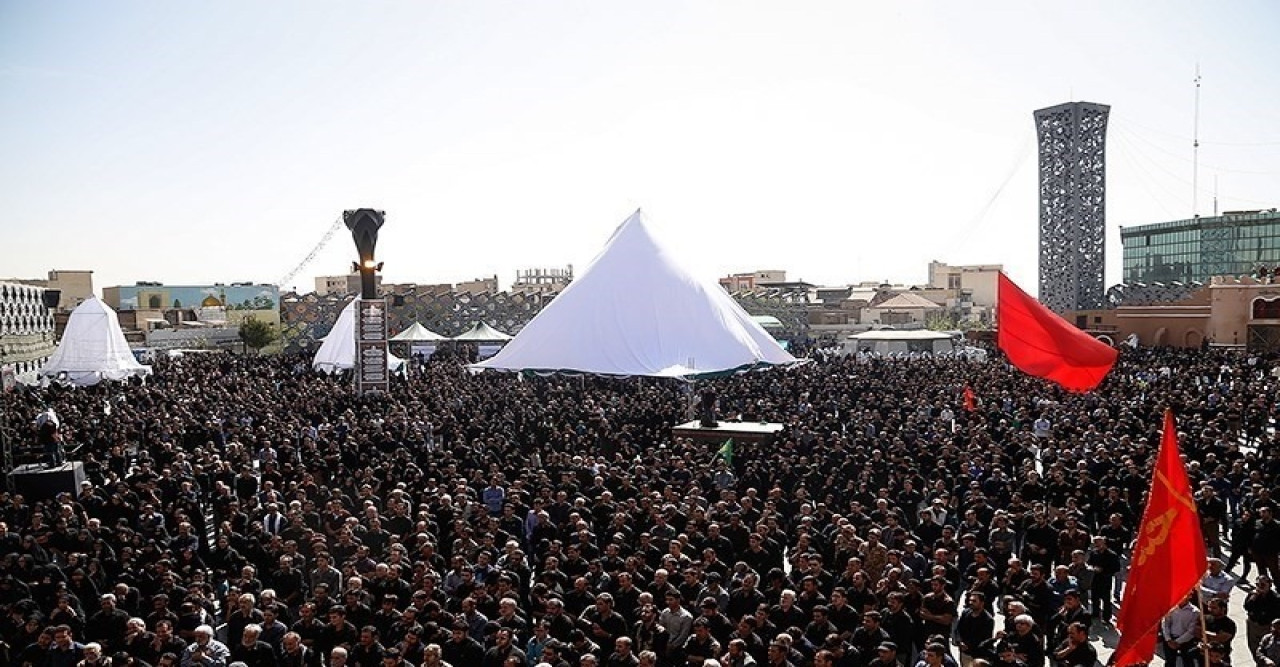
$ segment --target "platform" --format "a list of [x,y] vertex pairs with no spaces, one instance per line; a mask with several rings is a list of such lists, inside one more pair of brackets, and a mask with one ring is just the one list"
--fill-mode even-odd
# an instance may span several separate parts
[[702,427],[699,420],[695,420],[673,427],[672,432],[674,437],[721,443],[731,438],[737,443],[757,443],[768,444],[780,432],[784,429],[784,424],[765,422],[740,422],[720,421],[716,427]]
[[27,464],[16,467],[9,473],[15,492],[23,494],[28,501],[55,498],[59,493],[66,492],[76,495],[79,491],[79,486],[86,478],[82,461],[73,461],[54,468],[47,468],[42,464]]

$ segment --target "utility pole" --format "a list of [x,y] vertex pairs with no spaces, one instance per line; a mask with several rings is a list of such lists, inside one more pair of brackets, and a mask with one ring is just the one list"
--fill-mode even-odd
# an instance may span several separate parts
[[1196,72],[1194,81],[1195,85],[1193,129],[1193,179],[1192,206],[1193,218],[1198,218],[1198,152],[1199,146],[1198,135],[1200,100],[1201,79],[1198,62],[1196,65]]

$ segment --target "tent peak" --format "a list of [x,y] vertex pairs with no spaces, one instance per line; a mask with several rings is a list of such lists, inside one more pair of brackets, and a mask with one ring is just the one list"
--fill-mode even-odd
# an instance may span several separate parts
[[649,229],[639,208],[618,227],[590,266],[529,322],[511,342],[493,358],[472,366],[479,369],[530,370],[621,376],[694,377],[764,366],[798,363],[717,284],[700,280],[677,262]]

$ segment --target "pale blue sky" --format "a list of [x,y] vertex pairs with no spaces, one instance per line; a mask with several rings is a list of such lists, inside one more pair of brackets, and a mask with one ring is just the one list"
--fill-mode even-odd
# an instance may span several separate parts
[[[1280,206],[1280,3],[1232,2],[621,2],[61,2],[0,0],[0,201],[4,208],[0,275],[38,277],[49,269],[94,269],[97,287],[152,279],[174,284],[241,281],[275,282],[302,259],[343,209],[373,205],[389,214],[378,249],[389,281],[454,282],[496,273],[506,286],[520,267],[586,265],[629,212],[643,205],[655,229],[704,277],[760,268],[786,268],[791,278],[831,284],[861,280],[924,281],[926,262],[1003,263],[1026,288],[1035,289],[1037,222],[1033,109],[1075,99],[1112,105],[1108,155],[1108,285],[1119,281],[1119,226],[1191,217],[1193,77],[1197,61],[1203,73],[1199,212],[1211,215],[1215,176],[1223,210]],[[294,283],[309,291],[313,276],[343,272],[355,253],[346,230]]]

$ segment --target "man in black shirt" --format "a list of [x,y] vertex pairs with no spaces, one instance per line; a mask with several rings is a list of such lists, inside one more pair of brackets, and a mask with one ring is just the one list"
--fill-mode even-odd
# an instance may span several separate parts
[[1247,616],[1246,627],[1246,634],[1249,648],[1251,654],[1255,653],[1262,638],[1269,632],[1272,621],[1280,617],[1280,597],[1273,588],[1271,579],[1265,575],[1260,575],[1255,581],[1255,590],[1248,595],[1243,604]]
[[441,656],[444,661],[452,665],[479,665],[483,659],[485,652],[484,646],[469,635],[469,626],[464,622],[459,621],[451,629],[451,637],[441,648]]
[[1067,638],[1057,645],[1053,655],[1055,667],[1093,667],[1097,659],[1097,651],[1089,644],[1088,627],[1085,623],[1076,622],[1067,627]]
[[229,661],[241,661],[248,667],[272,667],[277,664],[275,652],[268,643],[258,640],[262,629],[260,625],[254,623],[246,626],[239,641],[231,644]]
[[1114,611],[1113,592],[1115,577],[1121,568],[1120,556],[1111,547],[1106,537],[1100,535],[1093,537],[1092,546],[1087,558],[1087,564],[1093,571],[1094,575],[1090,586],[1089,597],[1092,601],[1094,614],[1104,623],[1109,623]]
[[1206,604],[1207,614],[1204,620],[1204,641],[1213,644],[1221,644],[1227,648],[1227,654],[1230,655],[1230,646],[1237,632],[1236,622],[1227,616],[1227,601],[1220,598],[1210,598]]
[[986,605],[986,596],[979,592],[969,592],[968,597],[968,606],[957,622],[955,634],[959,643],[961,662],[962,667],[969,667],[973,660],[978,657],[978,647],[992,638],[994,634],[995,622]]
[[315,644],[315,648],[322,655],[329,655],[333,648],[342,646],[349,649],[355,646],[359,638],[359,633],[356,627],[346,619],[346,611],[343,607],[335,606],[329,610],[329,623],[321,630]]

